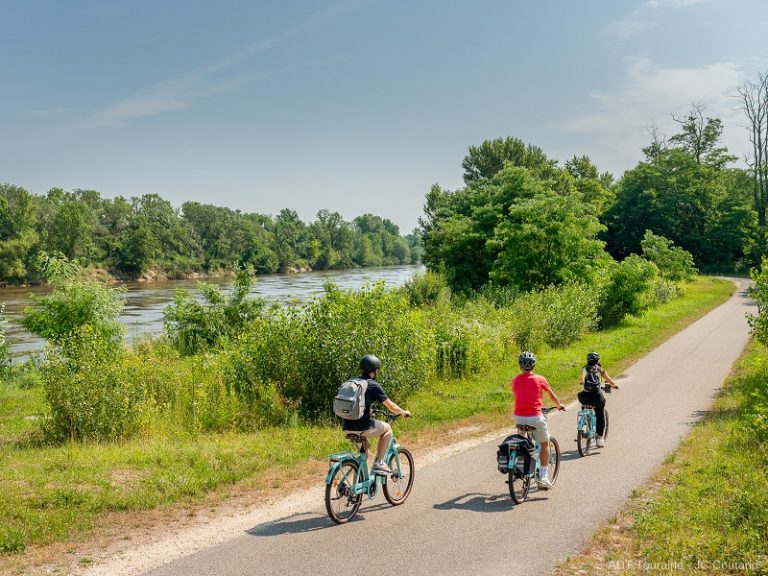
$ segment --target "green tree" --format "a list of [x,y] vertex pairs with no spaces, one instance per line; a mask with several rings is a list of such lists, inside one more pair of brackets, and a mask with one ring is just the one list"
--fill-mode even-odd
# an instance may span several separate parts
[[551,192],[518,202],[512,206],[508,218],[498,226],[489,244],[497,254],[490,277],[499,285],[511,285],[526,290],[564,283],[570,280],[586,280],[591,278],[595,270],[605,263],[608,258],[604,251],[604,243],[596,238],[604,228],[585,206],[578,195],[563,196]]
[[112,287],[99,281],[83,281],[78,279],[80,268],[76,262],[70,260],[60,253],[49,255],[43,252],[39,255],[38,265],[44,278],[53,289],[45,296],[31,295],[32,305],[24,310],[22,325],[34,334],[46,339],[55,344],[60,345],[68,338],[85,328],[107,341],[119,342],[124,330],[117,320],[124,307],[124,287]]
[[37,240],[37,234],[35,228],[37,214],[35,206],[29,193],[22,188],[8,184],[0,184],[0,280],[23,281],[27,276],[27,265],[31,250]]
[[697,273],[693,262],[693,258],[690,253],[679,247],[674,246],[673,242],[663,237],[654,234],[647,229],[641,243],[643,257],[654,263],[660,272],[661,276],[673,281],[689,279]]
[[496,174],[507,164],[514,166],[527,168],[536,176],[544,179],[555,178],[559,173],[556,161],[548,158],[540,148],[531,144],[526,144],[520,139],[508,137],[484,141],[480,146],[469,146],[469,152],[462,162],[464,183],[468,184],[483,179],[490,179]]

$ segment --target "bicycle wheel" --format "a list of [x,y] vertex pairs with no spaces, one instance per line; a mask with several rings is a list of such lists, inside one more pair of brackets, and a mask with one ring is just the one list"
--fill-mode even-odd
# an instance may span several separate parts
[[589,434],[589,427],[590,426],[586,425],[577,431],[577,446],[580,456],[584,457],[588,455],[590,450],[592,440]]
[[551,483],[555,484],[558,476],[560,464],[560,451],[559,444],[554,437],[550,437],[550,451],[548,475]]
[[330,483],[326,485],[325,498],[326,509],[330,518],[339,525],[350,521],[360,508],[362,501],[362,494],[353,495],[351,488],[357,480],[358,463],[353,460],[345,460],[336,470]]
[[400,473],[399,478],[397,473],[398,469],[397,464],[397,460],[394,454],[390,457],[388,464],[393,474],[389,476],[383,486],[383,492],[386,499],[393,507],[402,504],[409,495],[413,485],[415,473],[414,461],[410,452],[404,448],[399,448]]
[[509,470],[508,475],[508,481],[510,496],[515,504],[521,504],[527,497],[529,492],[531,481],[531,477],[527,475],[523,475],[515,463]]
[[604,409],[604,413],[605,425],[603,437],[604,440],[607,439],[609,428],[609,417],[607,409]]

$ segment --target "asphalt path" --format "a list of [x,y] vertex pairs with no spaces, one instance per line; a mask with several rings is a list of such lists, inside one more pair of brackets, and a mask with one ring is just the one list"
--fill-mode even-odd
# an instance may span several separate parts
[[[149,572],[151,576],[191,575],[335,575],[349,573],[527,575],[547,573],[566,557],[580,551],[597,526],[618,512],[634,488],[642,485],[710,406],[714,397],[750,336],[744,313],[755,309],[743,290],[745,281],[737,281],[741,287],[735,296],[634,364],[616,380],[621,389],[607,396],[611,423],[606,447],[580,459],[574,442],[577,405],[550,417],[550,433],[560,441],[562,456],[560,474],[555,489],[546,493],[533,488],[526,503],[512,505],[504,476],[495,469],[496,442],[487,443],[423,468],[418,468],[413,492],[403,506],[391,508],[381,495],[364,503],[354,522],[336,527],[324,513],[322,480],[318,482],[317,505],[312,510],[253,527],[241,536]],[[546,376],[546,366],[540,366],[541,373]]]

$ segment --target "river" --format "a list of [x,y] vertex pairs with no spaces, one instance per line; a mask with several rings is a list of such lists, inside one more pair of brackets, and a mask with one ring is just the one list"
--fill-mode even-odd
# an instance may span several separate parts
[[[353,270],[312,272],[296,274],[258,276],[251,294],[277,302],[306,301],[323,292],[323,284],[330,279],[342,288],[359,288],[366,284],[382,281],[389,287],[400,286],[420,270],[421,266],[397,266],[391,267],[357,269]],[[189,289],[195,291],[198,280],[169,280],[149,283],[133,282],[126,283],[125,308],[119,320],[125,327],[127,340],[131,342],[147,334],[157,334],[162,331],[163,309],[172,302],[175,289]],[[18,322],[25,307],[30,305],[30,294],[44,295],[48,289],[41,287],[26,288],[0,288],[0,302],[5,302],[7,319],[6,336],[14,359],[21,359],[43,348],[44,341],[28,333]],[[222,286],[230,286],[232,279],[214,278],[206,281]]]

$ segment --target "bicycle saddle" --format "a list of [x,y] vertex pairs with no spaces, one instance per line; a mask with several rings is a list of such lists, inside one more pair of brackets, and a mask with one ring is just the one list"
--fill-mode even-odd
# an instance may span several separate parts
[[518,430],[522,431],[526,431],[528,432],[536,430],[536,428],[532,426],[526,425],[517,425]]
[[350,441],[354,442],[361,443],[365,440],[364,436],[358,434],[350,433],[346,433],[346,438]]
[[594,411],[595,407],[596,406],[588,405],[582,405],[581,408],[582,410],[593,409]]

